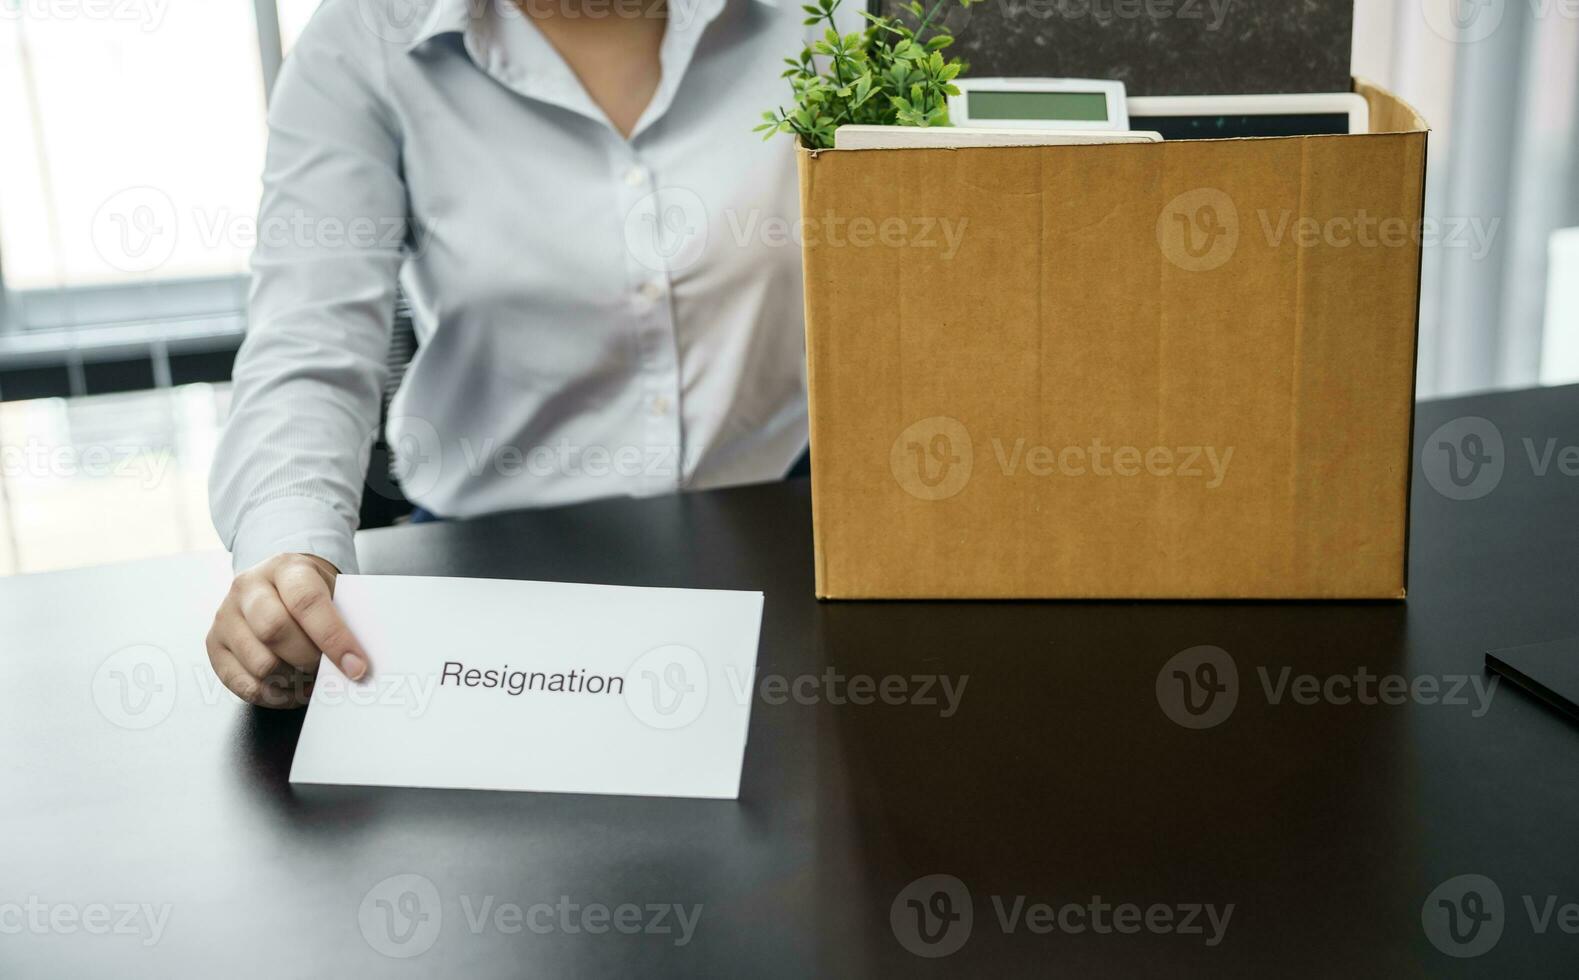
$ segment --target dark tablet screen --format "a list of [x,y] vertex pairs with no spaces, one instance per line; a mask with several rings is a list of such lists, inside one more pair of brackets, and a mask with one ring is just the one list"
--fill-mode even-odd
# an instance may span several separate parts
[[1291,114],[1157,116],[1130,115],[1131,130],[1159,132],[1165,140],[1218,139],[1252,137],[1276,137],[1348,134],[1350,116],[1345,113],[1299,113]]

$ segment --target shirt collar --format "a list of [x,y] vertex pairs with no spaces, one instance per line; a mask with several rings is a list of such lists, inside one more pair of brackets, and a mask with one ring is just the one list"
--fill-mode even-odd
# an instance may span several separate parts
[[[487,15],[493,3],[512,4],[514,0],[429,0],[431,7],[422,18],[412,21],[419,25],[406,47],[407,52],[411,51],[437,36],[453,33],[464,35],[473,23]],[[779,0],[750,0],[768,7],[777,7]],[[699,0],[677,0],[677,2],[695,5]]]
[[486,8],[488,0],[430,0],[430,8],[406,46],[406,50],[410,51],[438,36],[450,33],[464,33],[473,20]]

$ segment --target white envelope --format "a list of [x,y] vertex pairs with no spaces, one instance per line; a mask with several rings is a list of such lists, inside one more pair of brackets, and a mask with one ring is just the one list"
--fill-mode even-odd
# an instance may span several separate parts
[[761,592],[658,589],[499,580],[345,575],[337,580],[335,603],[369,654],[371,669],[363,681],[352,683],[325,657],[304,722],[290,775],[291,782],[737,799],[748,730],[763,599]]

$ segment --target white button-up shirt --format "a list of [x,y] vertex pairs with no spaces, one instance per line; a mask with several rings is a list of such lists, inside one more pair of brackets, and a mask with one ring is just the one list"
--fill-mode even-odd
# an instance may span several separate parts
[[[806,442],[799,216],[792,139],[752,133],[763,110],[790,101],[781,59],[798,54],[808,32],[798,5],[767,0],[671,0],[661,51],[662,82],[628,140],[613,128],[555,49],[510,0],[326,0],[288,58],[273,94],[247,337],[236,361],[232,414],[218,449],[210,484],[214,521],[239,570],[282,551],[314,553],[348,571],[356,568],[352,535],[378,413],[398,278],[412,305],[420,346],[391,408],[388,431],[408,498],[452,518],[616,495],[642,495],[777,479],[794,461]],[[611,0],[588,10],[651,11],[653,1]]]

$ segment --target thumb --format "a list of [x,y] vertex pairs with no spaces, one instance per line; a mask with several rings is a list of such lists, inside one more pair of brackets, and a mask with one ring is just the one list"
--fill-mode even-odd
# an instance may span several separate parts
[[337,574],[332,565],[310,556],[301,556],[307,560],[289,562],[281,568],[276,578],[276,587],[287,610],[314,644],[351,680],[360,680],[368,671],[370,663],[365,650],[344,621],[332,601],[332,585]]

